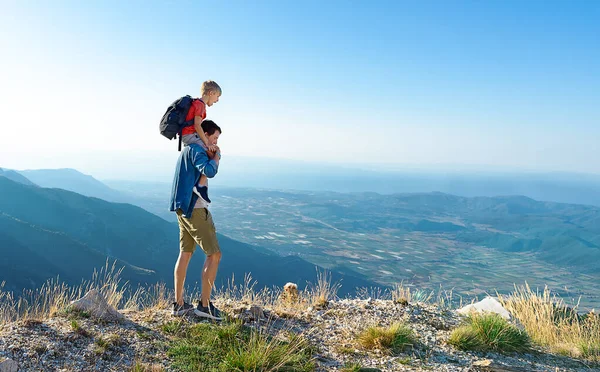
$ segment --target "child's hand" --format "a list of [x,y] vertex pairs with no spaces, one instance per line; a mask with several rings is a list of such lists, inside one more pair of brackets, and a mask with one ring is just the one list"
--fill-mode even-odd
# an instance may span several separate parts
[[214,145],[209,145],[208,147],[208,151],[211,152],[218,152],[219,150],[218,146]]
[[218,146],[215,146],[213,147],[217,149],[214,151],[210,151],[210,149],[207,153],[210,159],[214,159],[216,158],[220,159],[221,158],[220,154],[220,150]]

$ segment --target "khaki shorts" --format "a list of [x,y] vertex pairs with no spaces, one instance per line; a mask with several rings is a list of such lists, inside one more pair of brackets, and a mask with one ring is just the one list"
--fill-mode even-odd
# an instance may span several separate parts
[[180,250],[183,252],[194,252],[196,248],[196,244],[200,246],[204,253],[209,256],[215,253],[220,252],[220,248],[217,240],[216,231],[212,217],[207,208],[195,208],[190,219],[183,216],[183,212],[178,208],[177,215],[180,232]]

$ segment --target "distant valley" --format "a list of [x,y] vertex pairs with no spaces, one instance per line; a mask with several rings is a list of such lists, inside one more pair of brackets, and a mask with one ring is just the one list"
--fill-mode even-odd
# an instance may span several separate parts
[[[267,248],[281,255],[296,255],[325,267],[341,267],[364,275],[382,285],[404,282],[419,288],[438,290],[442,286],[466,297],[484,294],[496,290],[506,292],[513,289],[513,284],[547,285],[572,302],[582,295],[582,304],[598,308],[600,299],[600,208],[592,206],[543,202],[520,196],[468,198],[439,193],[381,195],[374,193],[343,193],[213,187],[210,194],[215,196],[212,209],[220,229],[237,240]],[[121,182],[111,185],[125,192],[134,190],[148,202],[147,207],[167,219],[169,215],[157,200],[163,200],[169,192],[169,184],[146,186]]]

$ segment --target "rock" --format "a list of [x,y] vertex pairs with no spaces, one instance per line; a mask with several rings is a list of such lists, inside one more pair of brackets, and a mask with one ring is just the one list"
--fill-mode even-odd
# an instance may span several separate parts
[[72,302],[71,305],[74,309],[88,312],[94,317],[108,321],[114,321],[123,319],[123,315],[118,312],[115,308],[108,304],[106,299],[96,289],[92,289],[85,294],[85,296]]
[[476,303],[468,305],[460,309],[456,310],[459,314],[467,315],[473,311],[481,313],[484,312],[494,313],[498,314],[509,321],[511,317],[509,312],[503,307],[499,301],[492,297],[489,296]]
[[14,361],[10,359],[2,359],[0,356],[0,372],[17,372],[18,370],[18,364]]
[[255,321],[263,319],[266,319],[265,313],[261,307],[256,305],[248,305],[250,306],[237,307],[231,310],[235,314],[232,316],[236,319],[239,319],[245,322],[250,321]]
[[244,306],[240,306],[233,308],[232,311],[235,314],[242,314],[246,311],[246,307]]
[[477,371],[503,372],[525,372],[531,370],[526,368],[507,366],[488,359],[480,360],[472,363],[472,370]]
[[247,311],[251,314],[252,318],[256,320],[264,319],[265,317],[265,315],[261,307],[254,305],[252,305]]

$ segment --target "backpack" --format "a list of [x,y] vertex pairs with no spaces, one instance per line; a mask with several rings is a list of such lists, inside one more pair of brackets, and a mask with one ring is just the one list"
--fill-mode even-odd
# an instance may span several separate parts
[[181,132],[183,128],[194,124],[194,120],[193,119],[189,121],[184,121],[194,100],[191,96],[187,95],[176,100],[170,105],[161,119],[159,128],[161,134],[170,140],[174,139],[179,134],[179,151],[181,151]]

